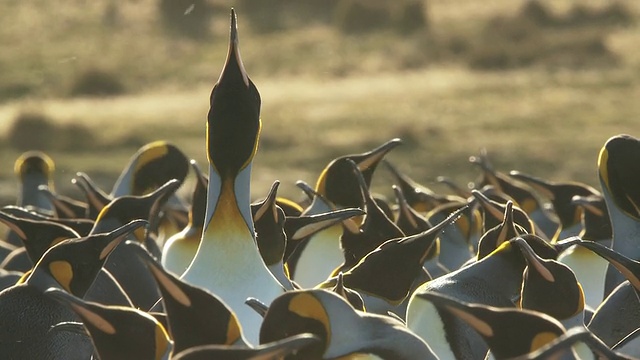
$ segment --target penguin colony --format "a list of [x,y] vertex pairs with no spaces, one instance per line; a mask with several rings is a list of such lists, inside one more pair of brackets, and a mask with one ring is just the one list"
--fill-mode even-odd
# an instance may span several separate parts
[[[202,169],[171,144],[157,141],[144,146],[133,156],[109,194],[96,186],[87,174],[79,173],[73,182],[87,195],[82,202],[55,192],[52,180],[54,162],[42,152],[27,152],[16,161],[15,170],[21,186],[17,204],[0,209],[0,220],[10,229],[0,244],[0,359],[448,359],[628,359],[640,356],[640,140],[627,135],[614,136],[605,143],[597,161],[601,190],[576,182],[557,183],[519,172],[503,173],[494,169],[485,155],[469,159],[483,171],[473,190],[461,188],[445,178],[438,179],[451,187],[451,195],[437,194],[408,177],[382,158],[401,142],[396,138],[374,149],[333,159],[320,174],[314,187],[300,181],[298,185],[309,199],[302,204],[277,196],[277,180],[263,201],[250,203],[250,173],[261,130],[260,95],[243,66],[238,45],[237,19],[232,9],[228,55],[221,74],[212,91],[206,129],[208,169]],[[376,169],[382,162],[394,176],[395,201],[384,200],[368,190]],[[191,201],[183,201],[174,194],[192,168],[197,178]]]

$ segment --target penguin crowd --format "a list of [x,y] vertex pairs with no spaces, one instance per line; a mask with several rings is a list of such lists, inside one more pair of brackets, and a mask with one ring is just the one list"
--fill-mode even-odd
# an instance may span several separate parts
[[[640,139],[627,135],[615,135],[604,144],[597,160],[600,190],[577,182],[556,182],[518,171],[504,172],[494,169],[485,153],[469,159],[481,172],[472,189],[460,187],[445,177],[438,179],[451,188],[451,194],[439,194],[402,173],[384,157],[402,142],[394,138],[376,148],[331,159],[313,184],[297,183],[306,200],[296,201],[277,196],[278,180],[260,201],[251,202],[251,172],[261,133],[260,93],[246,72],[240,54],[236,14],[232,9],[228,55],[210,97],[205,133],[208,164],[203,168],[170,142],[156,141],[136,151],[110,192],[99,188],[86,173],[78,173],[73,181],[86,196],[81,201],[56,192],[53,182],[54,161],[41,151],[26,152],[14,162],[20,189],[16,204],[0,208],[0,220],[9,231],[0,237],[0,360],[48,359],[154,360],[240,359],[640,359]],[[371,192],[369,187],[380,163],[393,175],[394,201]],[[175,193],[192,171],[196,179],[190,200]]]

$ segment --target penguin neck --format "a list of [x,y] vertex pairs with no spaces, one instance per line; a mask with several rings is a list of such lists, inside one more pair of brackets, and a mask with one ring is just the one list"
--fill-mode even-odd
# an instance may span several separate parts
[[37,174],[25,176],[22,181],[22,185],[19,198],[16,205],[25,207],[29,205],[36,207],[40,211],[50,212],[55,210],[54,209],[52,202],[42,191],[38,190],[38,187],[42,185],[50,186],[49,182],[43,175]]
[[[207,197],[207,202],[203,233],[209,233],[216,228],[216,223],[223,220],[229,216],[240,215],[244,221],[248,232],[255,242],[255,232],[250,205],[250,192],[251,162],[245,168],[240,171],[234,179],[222,179],[210,163],[209,168],[209,179]],[[235,214],[230,214],[230,212],[235,212]],[[225,226],[223,223],[218,225]]]
[[130,163],[125,170],[124,170],[116,181],[110,194],[110,196],[114,198],[126,195],[130,195],[130,190],[132,187],[131,185],[133,181],[133,175],[134,163]]
[[48,289],[53,287],[62,290],[67,291],[54,277],[41,270],[36,267],[34,270],[29,273],[24,275],[24,280],[20,280],[27,285],[37,289],[43,293]]
[[640,252],[640,245],[636,240],[640,235],[640,221],[631,217],[619,209],[615,203],[615,201],[605,186],[604,189],[604,195],[607,202],[609,214],[613,231],[613,235],[612,248],[616,251],[636,260],[640,260],[637,257]]

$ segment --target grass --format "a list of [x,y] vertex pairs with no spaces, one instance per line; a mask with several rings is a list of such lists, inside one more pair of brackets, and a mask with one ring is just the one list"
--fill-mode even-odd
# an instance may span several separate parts
[[[313,26],[297,30],[258,34],[245,28],[240,15],[241,47],[246,67],[262,96],[263,133],[254,168],[254,197],[264,196],[275,179],[282,181],[280,193],[297,199],[302,195],[294,185],[299,178],[313,184],[324,165],[336,156],[365,151],[397,136],[405,141],[387,157],[405,173],[441,192],[446,189],[433,182],[438,175],[449,175],[461,185],[474,180],[478,172],[466,160],[485,147],[498,170],[517,169],[555,180],[578,180],[597,186],[595,163],[599,149],[609,137],[622,132],[640,137],[637,121],[640,105],[635,99],[640,90],[640,53],[637,49],[638,25],[608,28],[604,40],[607,50],[616,56],[617,64],[576,69],[538,65],[497,71],[472,71],[466,63],[467,49],[456,55],[450,40],[458,38],[463,46],[473,47],[485,23],[496,16],[512,16],[519,11],[519,2],[493,1],[480,7],[477,1],[430,0],[429,7],[431,33],[398,38],[396,34],[384,31],[359,37],[343,35],[326,26]],[[35,11],[49,3],[34,0],[26,2],[0,4],[0,14],[9,14],[25,26],[33,40],[29,45],[14,40],[0,55],[0,66],[12,69],[8,78],[0,83],[0,88],[21,87],[28,93],[0,102],[0,136],[4,136],[19,113],[28,111],[44,113],[58,125],[81,124],[95,133],[96,145],[70,150],[53,150],[49,153],[57,163],[56,183],[60,192],[80,196],[69,182],[77,171],[87,172],[105,188],[110,188],[122,167],[141,144],[161,138],[173,142],[189,156],[205,164],[204,127],[210,89],[218,75],[226,52],[226,14],[213,18],[212,38],[206,42],[168,37],[159,30],[151,0],[142,0],[121,5],[119,25],[104,32],[101,21],[107,2],[86,3],[85,8],[63,6]],[[74,77],[93,67],[117,72],[130,94],[104,98],[78,98],[68,96]],[[15,179],[11,172],[13,162],[20,152],[4,143],[0,148],[0,202],[5,205],[15,200]],[[376,191],[390,195],[390,176],[381,168],[373,184]],[[23,30],[15,24],[0,30],[0,40],[16,39]],[[553,2],[553,11],[561,14],[570,10],[571,0]],[[59,20],[47,27],[41,24],[47,12],[58,11]],[[637,11],[636,3],[624,2]],[[592,7],[605,2],[588,2]]]

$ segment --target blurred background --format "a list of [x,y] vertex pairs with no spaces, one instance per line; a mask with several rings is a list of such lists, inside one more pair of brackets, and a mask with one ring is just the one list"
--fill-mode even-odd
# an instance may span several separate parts
[[[640,137],[640,1],[573,0],[521,1],[505,0],[127,0],[0,1],[0,182],[0,205],[15,203],[17,186],[12,163],[25,150],[42,149],[56,161],[56,188],[60,193],[81,197],[70,181],[78,170],[86,172],[108,191],[132,154],[145,143],[162,139],[176,144],[190,157],[206,165],[204,131],[210,91],[218,76],[226,56],[230,7],[238,12],[241,53],[248,73],[261,93],[263,129],[259,151],[254,163],[254,197],[264,196],[275,179],[281,180],[280,193],[298,199],[302,193],[293,185],[298,178],[313,184],[323,167],[335,156],[366,151],[397,136],[405,142],[387,156],[404,173],[437,191],[446,191],[434,179],[444,174],[464,186],[480,173],[467,160],[484,149],[497,170],[515,169],[552,180],[584,182],[598,187],[595,167],[599,150],[608,138],[621,132]],[[373,184],[378,192],[390,194],[390,175],[381,167]]]

